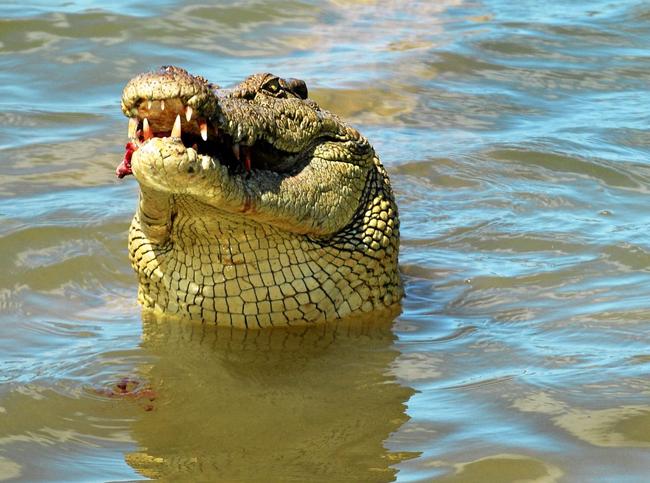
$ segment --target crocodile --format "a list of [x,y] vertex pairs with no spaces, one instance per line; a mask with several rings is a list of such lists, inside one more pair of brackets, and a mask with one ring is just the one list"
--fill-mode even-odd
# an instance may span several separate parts
[[163,66],[159,70],[140,74],[129,81],[122,92],[121,109],[128,118],[128,145],[115,174],[121,178],[133,174],[139,185],[139,202],[128,232],[129,259],[138,276],[138,303],[154,312],[240,328],[304,325],[325,322],[396,306],[404,293],[398,270],[399,232],[398,212],[388,175],[367,138],[309,97],[305,81],[266,73],[254,74],[233,87],[223,88],[177,66]]

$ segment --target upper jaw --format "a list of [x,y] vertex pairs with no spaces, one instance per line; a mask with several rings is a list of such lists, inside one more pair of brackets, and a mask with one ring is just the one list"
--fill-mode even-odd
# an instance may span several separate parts
[[217,104],[215,91],[219,87],[209,83],[201,77],[192,75],[183,69],[171,66],[164,66],[159,71],[141,74],[130,80],[124,88],[122,96],[122,110],[127,117],[133,117],[139,114],[143,106],[150,108],[149,102],[162,101],[169,102],[173,100],[180,102],[183,112],[187,106],[205,117],[209,117],[213,114]]
[[122,110],[129,119],[127,136],[137,147],[153,137],[169,137],[180,138],[184,136],[184,140],[207,142],[209,137],[219,136],[218,130],[211,120],[217,107],[216,86],[197,76],[193,76],[183,69],[171,66],[166,66],[157,71],[138,75],[127,83],[122,93]]

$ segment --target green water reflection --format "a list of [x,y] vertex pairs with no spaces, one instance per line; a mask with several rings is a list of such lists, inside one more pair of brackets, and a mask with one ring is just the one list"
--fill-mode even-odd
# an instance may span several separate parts
[[133,436],[140,450],[126,456],[126,461],[144,476],[174,481],[178,479],[200,479],[206,481],[303,481],[308,475],[309,481],[393,481],[396,472],[389,466],[410,455],[390,453],[383,445],[384,440],[407,420],[405,403],[414,391],[396,383],[389,370],[397,355],[389,323],[391,319],[370,322],[344,321],[336,325],[297,330],[247,332],[226,330],[159,318],[145,314],[143,324],[143,349],[156,360],[141,370],[157,395],[151,409],[134,423]]

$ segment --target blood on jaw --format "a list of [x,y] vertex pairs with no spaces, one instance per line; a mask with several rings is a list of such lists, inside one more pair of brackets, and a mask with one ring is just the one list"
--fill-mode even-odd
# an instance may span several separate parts
[[131,160],[133,153],[139,148],[136,144],[132,142],[128,142],[125,147],[126,151],[123,159],[116,169],[116,176],[120,179],[128,175],[132,174],[131,164]]

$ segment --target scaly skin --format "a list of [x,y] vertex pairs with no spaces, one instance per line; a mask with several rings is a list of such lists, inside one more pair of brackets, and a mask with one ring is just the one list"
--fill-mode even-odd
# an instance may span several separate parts
[[[397,268],[399,237],[397,209],[386,172],[365,137],[308,98],[303,81],[278,78],[269,74],[255,74],[232,89],[221,89],[176,67],[163,67],[159,72],[143,74],[131,80],[124,89],[121,108],[132,120],[132,142],[139,146],[119,173],[133,173],[140,186],[140,202],[129,231],[129,258],[139,277],[138,301],[146,308],[208,322],[245,328],[309,324],[388,307],[398,303],[403,293]],[[207,132],[207,142],[200,138],[201,124]],[[171,126],[182,126],[182,138]],[[191,119],[187,122],[187,106],[191,107]],[[146,116],[150,129],[142,122]]]

